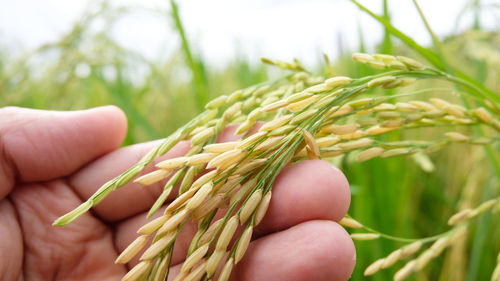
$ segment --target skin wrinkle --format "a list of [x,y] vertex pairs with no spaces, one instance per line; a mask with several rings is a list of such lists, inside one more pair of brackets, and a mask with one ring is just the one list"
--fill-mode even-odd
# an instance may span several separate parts
[[[14,259],[9,258],[4,264],[4,262],[0,263],[0,276],[20,276],[22,272],[22,263],[24,246],[21,240],[17,243],[15,238],[22,237],[22,230],[18,220],[16,218],[16,211],[12,203],[9,199],[0,200],[0,235],[2,240],[0,240],[0,249],[4,248],[12,255],[16,255]],[[0,259],[6,259],[6,255],[1,255]],[[2,243],[8,243],[3,246]],[[9,272],[9,268],[12,270]]]
[[[53,219],[52,213],[58,210],[47,213],[39,211],[46,208],[47,202],[43,203],[37,200],[24,200],[17,203],[15,199],[16,205],[21,215],[21,225],[25,226],[24,229],[25,233],[32,232],[32,239],[25,241],[26,249],[28,254],[25,261],[25,269],[32,273],[37,272],[42,276],[46,276],[51,272],[50,280],[66,280],[78,272],[82,273],[88,270],[89,264],[95,263],[91,260],[88,260],[97,249],[94,247],[105,242],[112,247],[110,230],[103,225],[94,218],[87,218],[84,224],[76,224],[63,230],[59,229],[49,229],[48,232],[38,228],[41,225],[46,225],[51,228],[50,224]],[[42,199],[46,198],[54,193],[60,195],[58,200],[63,200],[58,203],[62,206],[74,203],[77,196],[63,181],[59,180],[33,186],[29,185],[22,186],[14,192],[14,198],[18,196],[23,197],[32,198],[36,197]],[[39,263],[31,264],[36,261],[43,261],[50,262],[51,266],[47,266]],[[66,253],[69,247],[73,250],[69,259]],[[88,231],[88,226],[92,226],[92,231]],[[66,233],[58,232],[56,231],[66,231]],[[86,257],[82,261],[81,257]],[[93,269],[97,269],[94,264]],[[34,267],[38,270],[33,271]],[[31,276],[30,279],[37,276]],[[63,194],[59,194],[62,190]],[[112,253],[116,256],[116,252]]]

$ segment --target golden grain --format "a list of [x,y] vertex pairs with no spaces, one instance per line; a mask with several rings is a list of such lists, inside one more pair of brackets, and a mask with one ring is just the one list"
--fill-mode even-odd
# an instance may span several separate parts
[[229,258],[222,269],[218,279],[218,281],[228,281],[232,271],[232,269],[234,265],[234,260],[233,258]]
[[134,281],[139,280],[140,277],[147,272],[148,272],[152,264],[152,261],[141,261],[141,262],[134,266],[121,280],[122,281]]
[[126,249],[122,251],[122,253],[116,258],[115,263],[117,263],[124,264],[129,262],[147,243],[150,237],[147,235],[142,235],[138,237],[131,243],[130,243]]
[[208,182],[200,188],[188,202],[185,208],[188,210],[192,210],[197,208],[206,198],[212,190],[213,188],[213,184],[212,182]]
[[163,215],[159,217],[155,219],[154,219],[141,227],[137,232],[139,234],[146,234],[148,235],[153,233],[159,229],[170,217],[169,215]]
[[260,190],[255,191],[248,199],[242,207],[240,211],[239,218],[241,224],[244,224],[253,213],[261,201],[262,199],[262,189],[258,189]]
[[170,171],[160,169],[147,174],[140,177],[134,180],[134,182],[138,183],[145,186],[150,185],[166,178],[170,173]]
[[225,251],[225,250],[229,244],[238,226],[238,219],[236,216],[232,216],[228,221],[224,227],[219,237],[216,245],[216,249]]
[[209,247],[209,246],[208,242],[200,247],[190,255],[187,258],[183,263],[181,268],[181,272],[186,272],[190,270],[194,266],[205,256],[208,251]]
[[143,260],[150,260],[157,256],[161,251],[162,251],[174,240],[175,236],[175,232],[172,232],[167,234],[152,244],[142,255],[140,259]]
[[211,255],[208,259],[206,268],[206,272],[208,277],[212,277],[215,273],[220,263],[226,254],[225,249],[221,250],[222,249],[216,249]]
[[185,209],[183,209],[168,219],[164,225],[157,231],[158,234],[162,234],[170,231],[176,228],[185,218],[189,212]]
[[358,228],[362,228],[363,226],[362,224],[355,220],[351,218],[345,217],[339,221],[339,223],[340,225],[348,227],[357,229]]

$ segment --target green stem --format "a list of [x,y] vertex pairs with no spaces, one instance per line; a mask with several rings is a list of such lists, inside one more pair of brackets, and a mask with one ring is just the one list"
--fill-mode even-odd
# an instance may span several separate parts
[[175,25],[181,39],[182,47],[187,63],[191,70],[193,77],[194,85],[195,89],[194,96],[198,111],[200,112],[204,110],[204,106],[209,100],[209,96],[206,75],[199,60],[194,58],[191,51],[189,43],[186,37],[182,22],[178,12],[178,7],[174,0],[170,0],[172,11],[172,16],[174,20]]

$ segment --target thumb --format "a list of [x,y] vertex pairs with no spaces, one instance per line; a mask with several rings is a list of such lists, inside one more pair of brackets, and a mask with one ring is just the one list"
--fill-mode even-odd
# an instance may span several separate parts
[[16,180],[24,182],[49,180],[58,177],[65,176],[73,172],[91,160],[118,147],[125,136],[127,124],[125,116],[121,110],[113,106],[106,106],[88,110],[65,112],[36,110],[13,107],[0,108],[0,199],[6,196],[13,187]]

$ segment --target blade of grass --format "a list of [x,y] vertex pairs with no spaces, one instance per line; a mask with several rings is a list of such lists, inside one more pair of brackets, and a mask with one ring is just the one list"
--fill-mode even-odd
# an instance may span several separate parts
[[[385,28],[384,31],[384,37],[383,44],[381,49],[382,53],[386,53],[388,54],[393,53],[393,46],[391,38],[391,34],[387,28]],[[388,4],[388,0],[383,0],[383,8],[384,16],[385,20],[389,22],[391,21],[390,17]]]
[[476,0],[473,2],[474,12],[474,16],[473,29],[476,30],[481,30],[480,18],[481,10],[480,0]]
[[371,16],[379,22],[384,25],[384,26],[389,32],[397,37],[402,41],[409,46],[414,49],[426,59],[439,69],[444,71],[444,66],[438,55],[432,51],[420,45],[411,38],[396,28],[388,21],[383,17],[379,16],[375,14],[370,10],[355,0],[351,0],[354,4],[358,6],[361,10],[365,12]]
[[434,47],[443,64],[443,65],[447,71],[450,71],[451,69],[448,64],[446,59],[445,54],[443,51],[442,45],[440,41],[432,29],[420,6],[417,1],[418,0],[413,0],[414,5],[416,8],[428,32],[431,37]]
[[201,112],[204,110],[204,106],[209,100],[208,88],[207,83],[206,74],[203,65],[199,59],[200,58],[194,58],[188,41],[186,37],[182,22],[178,11],[178,7],[174,0],[170,0],[172,10],[171,15],[174,21],[177,30],[181,39],[182,44],[182,48],[188,65],[191,70],[193,77],[193,82],[195,89],[194,96],[198,111]]

